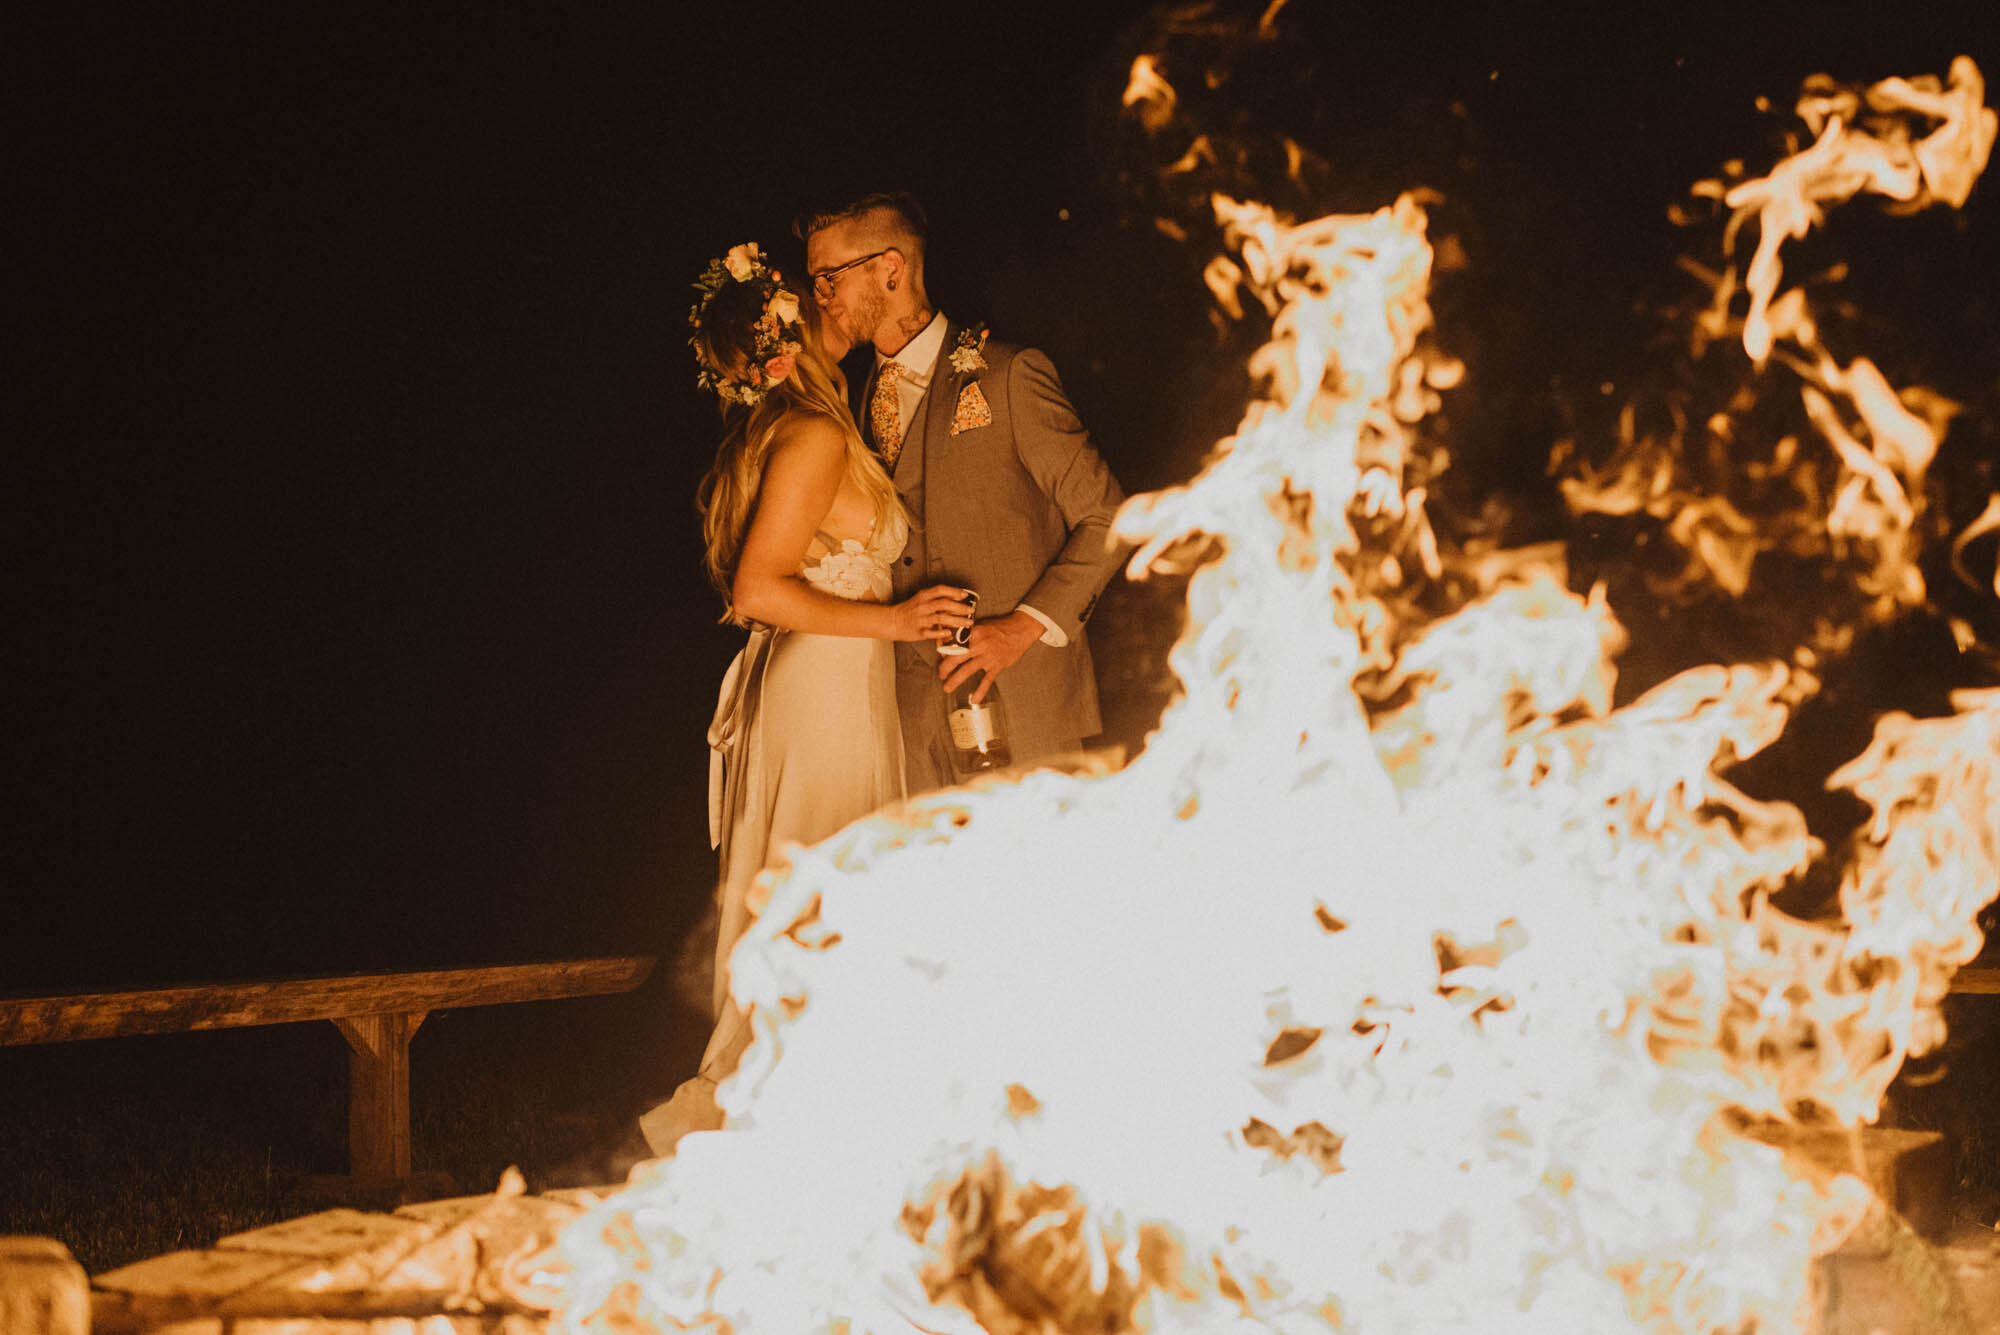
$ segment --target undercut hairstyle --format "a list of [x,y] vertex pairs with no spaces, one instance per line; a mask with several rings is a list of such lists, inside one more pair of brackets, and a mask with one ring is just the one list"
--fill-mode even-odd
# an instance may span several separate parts
[[906,263],[921,273],[928,234],[927,219],[920,203],[910,193],[898,191],[865,195],[839,208],[804,212],[794,219],[792,231],[803,242],[816,232],[837,224],[850,223],[855,225],[861,239],[870,249],[894,247],[903,252]]

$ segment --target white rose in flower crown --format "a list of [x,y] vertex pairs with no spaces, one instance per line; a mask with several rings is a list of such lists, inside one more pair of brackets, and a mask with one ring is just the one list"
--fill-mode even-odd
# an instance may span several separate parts
[[740,282],[747,280],[754,271],[759,257],[759,251],[756,243],[750,242],[740,244],[730,249],[724,259],[724,265],[733,280]]
[[772,296],[767,306],[767,311],[775,317],[780,324],[793,324],[799,321],[799,306],[797,298],[790,290],[781,289]]

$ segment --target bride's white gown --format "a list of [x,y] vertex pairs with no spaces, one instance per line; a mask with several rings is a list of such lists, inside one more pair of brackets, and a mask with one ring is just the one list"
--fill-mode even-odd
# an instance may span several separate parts
[[[683,1132],[720,1124],[712,1103],[713,1083],[727,1077],[750,1038],[750,1025],[729,997],[728,956],[754,916],[752,886],[761,871],[784,862],[790,846],[812,844],[904,796],[902,748],[897,714],[893,646],[888,640],[814,634],[758,626],[726,673],[711,730],[710,833],[719,853],[719,919],[713,1000],[716,1021],[697,1078],[640,1120],[653,1150],[663,1154]],[[799,574],[817,589],[854,601],[888,602],[892,596],[891,565],[904,546],[908,531],[900,515],[891,514],[865,542],[819,535]]]

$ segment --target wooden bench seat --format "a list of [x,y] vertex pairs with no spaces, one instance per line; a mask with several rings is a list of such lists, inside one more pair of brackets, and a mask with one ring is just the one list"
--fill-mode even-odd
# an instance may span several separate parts
[[410,1177],[409,1041],[430,1010],[628,992],[642,985],[656,963],[652,956],[619,956],[478,967],[215,983],[67,994],[0,996],[0,1046],[326,1020],[335,1023],[350,1046],[349,1135],[350,1173],[358,1180],[377,1183]]
[[[351,1173],[361,1180],[407,1179],[411,1170],[409,1107],[409,1041],[427,1014],[436,1009],[627,992],[641,986],[655,965],[653,956],[621,956],[482,967],[207,984],[60,995],[0,996],[0,1046],[321,1020],[333,1021],[350,1045],[349,1159]],[[1951,990],[1959,994],[2000,995],[2000,961],[1988,955],[1958,970]]]
[[1972,964],[1961,967],[1953,977],[1951,990],[1956,993],[1980,995],[2000,995],[2000,962],[1983,956]]

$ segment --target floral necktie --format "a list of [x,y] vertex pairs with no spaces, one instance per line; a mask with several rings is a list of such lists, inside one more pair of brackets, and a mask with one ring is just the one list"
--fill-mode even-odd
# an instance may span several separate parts
[[903,440],[903,430],[900,418],[899,381],[904,369],[892,359],[883,363],[879,369],[870,402],[870,421],[876,447],[887,469],[893,472]]

